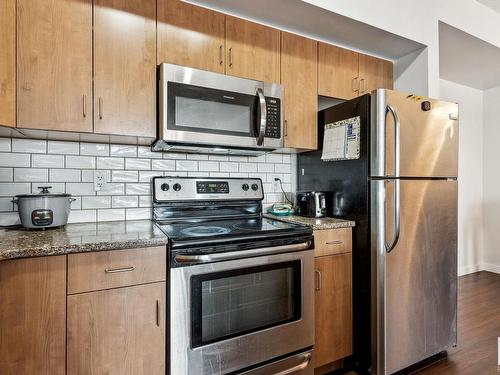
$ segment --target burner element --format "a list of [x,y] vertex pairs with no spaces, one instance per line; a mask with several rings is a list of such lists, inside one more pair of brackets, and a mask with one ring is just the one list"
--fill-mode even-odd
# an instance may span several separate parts
[[217,226],[194,226],[192,227],[181,229],[181,233],[186,236],[191,236],[196,237],[216,235],[221,235],[226,234],[231,232],[231,229]]

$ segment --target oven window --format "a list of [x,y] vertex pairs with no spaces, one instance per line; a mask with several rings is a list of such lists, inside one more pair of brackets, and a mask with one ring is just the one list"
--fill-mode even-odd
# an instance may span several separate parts
[[301,260],[294,261],[194,276],[191,279],[192,344],[193,348],[248,333],[290,322],[301,318]]
[[259,111],[257,97],[253,95],[244,94],[172,82],[168,82],[168,103],[167,128],[174,130],[179,130],[215,134],[257,137],[256,122],[256,117]]

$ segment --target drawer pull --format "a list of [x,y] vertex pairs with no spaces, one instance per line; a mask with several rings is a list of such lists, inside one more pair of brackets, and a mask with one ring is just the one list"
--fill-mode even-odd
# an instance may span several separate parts
[[127,266],[129,267],[111,268],[107,268],[105,269],[105,273],[114,273],[129,272],[134,270],[136,268],[133,266]]
[[331,241],[327,241],[326,244],[329,245],[339,245],[343,243],[343,241],[339,240],[335,240]]
[[321,272],[317,270],[315,270],[315,274],[316,278],[315,283],[315,289],[316,291],[320,291],[322,286],[322,281]]
[[160,324],[160,304],[159,300],[156,300],[156,324],[159,328]]

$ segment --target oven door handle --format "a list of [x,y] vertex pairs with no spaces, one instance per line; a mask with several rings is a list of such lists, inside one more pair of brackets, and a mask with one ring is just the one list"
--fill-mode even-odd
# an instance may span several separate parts
[[312,355],[309,351],[304,357],[304,358],[303,362],[297,365],[277,373],[274,375],[284,375],[293,374],[306,368],[309,364],[312,358]]
[[224,261],[259,256],[271,255],[279,253],[307,250],[311,245],[311,241],[308,241],[296,244],[284,245],[254,249],[222,253],[204,254],[175,254],[175,260],[179,263],[209,263],[219,261]]
[[267,127],[267,106],[266,101],[263,90],[261,88],[257,88],[256,92],[257,92],[258,97],[259,101],[260,112],[259,129],[257,141],[257,146],[262,146],[263,144],[264,139]]

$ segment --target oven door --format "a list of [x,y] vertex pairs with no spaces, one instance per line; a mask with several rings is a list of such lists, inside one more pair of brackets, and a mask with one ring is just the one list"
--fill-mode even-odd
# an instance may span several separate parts
[[282,146],[281,127],[281,85],[267,83],[251,80],[162,63],[160,70],[160,135],[165,142],[213,146],[243,148],[269,148],[274,149]]
[[[193,265],[170,269],[170,374],[189,374],[193,375],[218,374],[228,374],[237,371],[246,371],[282,361],[282,367],[289,363],[283,360],[291,355],[310,350],[314,343],[314,303],[313,250],[300,251],[242,259],[227,260],[221,262]],[[295,360],[290,362],[290,369],[308,367],[310,354],[300,364]]]

